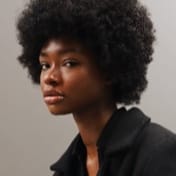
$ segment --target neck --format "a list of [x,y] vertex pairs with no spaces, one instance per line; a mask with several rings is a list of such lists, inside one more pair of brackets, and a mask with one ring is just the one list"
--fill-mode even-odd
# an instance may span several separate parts
[[90,157],[93,157],[97,155],[97,146],[96,148],[97,141],[103,129],[110,118],[112,114],[116,108],[116,104],[112,104],[114,105],[106,106],[95,107],[81,113],[77,113],[73,114],[74,118],[75,121],[77,125],[82,139],[87,151],[87,155]]

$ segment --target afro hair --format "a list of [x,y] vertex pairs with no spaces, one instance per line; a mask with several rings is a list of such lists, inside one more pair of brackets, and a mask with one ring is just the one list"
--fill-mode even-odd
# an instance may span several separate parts
[[121,103],[127,105],[140,102],[141,93],[146,89],[147,85],[146,73],[148,64],[152,61],[153,47],[153,43],[155,39],[153,24],[147,9],[136,0],[56,0],[30,0],[30,1],[20,15],[17,21],[18,40],[20,45],[22,46],[22,52],[18,59],[21,64],[28,69],[29,75],[33,82],[39,84],[40,82],[40,74],[41,70],[39,62],[39,56],[41,48],[50,38],[58,38],[64,36],[68,36],[72,39],[75,39],[86,45],[95,55],[95,62],[99,67],[101,71],[107,75],[111,82],[112,87],[111,91],[114,98],[117,103]]

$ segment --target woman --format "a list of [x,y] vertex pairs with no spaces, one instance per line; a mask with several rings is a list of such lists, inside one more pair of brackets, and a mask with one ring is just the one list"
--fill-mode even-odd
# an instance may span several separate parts
[[152,60],[154,33],[153,25],[146,9],[136,0],[57,0],[31,0],[19,18],[17,25],[19,42],[22,46],[22,53],[18,58],[21,64],[28,69],[29,75],[34,83],[40,84],[45,103],[52,114],[57,115],[72,113],[78,128],[79,133],[63,155],[51,168],[54,172],[54,176],[72,176],[70,175],[81,176],[85,175],[92,176],[98,175],[101,176],[107,175],[112,176],[152,176],[156,175],[165,176],[167,175],[172,176],[176,175],[176,136],[171,132],[156,124],[150,122],[150,118],[143,114],[142,110],[135,108],[126,111],[125,107],[118,108],[118,104],[129,105],[140,102],[140,98],[147,85],[146,74],[148,65]]

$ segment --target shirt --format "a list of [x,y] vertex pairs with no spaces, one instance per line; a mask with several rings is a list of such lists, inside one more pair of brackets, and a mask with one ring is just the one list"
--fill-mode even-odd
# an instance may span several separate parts
[[[176,135],[170,131],[159,125],[154,123],[151,123],[150,118],[145,115],[140,109],[136,108],[132,108],[129,110],[127,110],[123,107],[114,112],[106,125],[103,130],[98,140],[97,145],[99,160],[99,165],[100,167],[97,176],[176,176]],[[51,166],[51,170],[54,171],[54,176],[87,176],[86,165],[86,152],[85,148],[79,133],[72,142],[66,151],[62,156],[56,163]]]

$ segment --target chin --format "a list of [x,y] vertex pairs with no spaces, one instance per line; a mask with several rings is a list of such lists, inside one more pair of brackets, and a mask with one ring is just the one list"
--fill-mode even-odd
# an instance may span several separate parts
[[53,115],[65,115],[71,113],[70,111],[64,109],[60,109],[51,107],[48,107],[49,112]]

